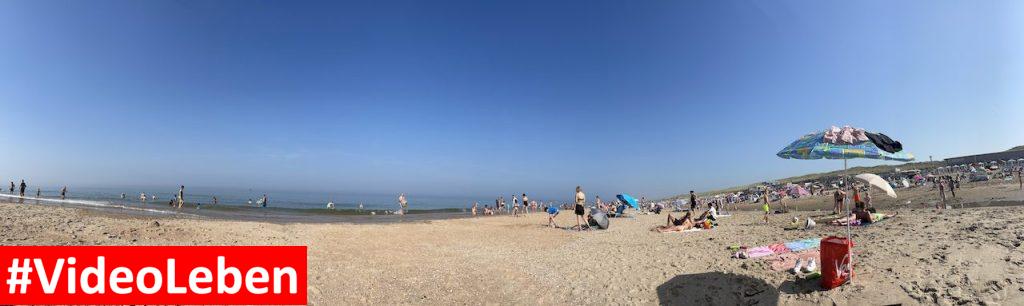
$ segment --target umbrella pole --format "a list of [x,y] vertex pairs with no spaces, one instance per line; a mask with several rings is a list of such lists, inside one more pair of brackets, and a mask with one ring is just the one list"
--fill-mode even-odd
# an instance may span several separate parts
[[[852,285],[853,282],[853,273],[852,269],[853,263],[852,236],[852,231],[851,222],[847,221],[847,241],[850,245],[849,254],[850,259],[848,265],[849,280]],[[844,158],[844,183],[848,185],[850,189],[855,188],[849,178],[848,173],[848,169],[847,160],[848,159]],[[852,207],[848,201],[846,206],[847,210],[847,218],[851,215],[852,211]],[[849,197],[850,193],[848,192],[846,196]],[[845,196],[844,199],[845,202]]]

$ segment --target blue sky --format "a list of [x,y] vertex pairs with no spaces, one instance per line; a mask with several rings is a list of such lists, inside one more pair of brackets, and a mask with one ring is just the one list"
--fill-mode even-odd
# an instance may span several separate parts
[[658,197],[842,167],[840,161],[784,161],[773,154],[799,136],[832,125],[847,124],[885,132],[923,159],[1002,150],[1024,143],[1024,2],[846,1],[410,1],[320,2],[284,1],[2,1],[0,5],[0,138],[8,146],[0,152],[0,176],[53,185],[188,185],[375,193],[491,196],[525,192],[551,198],[569,197],[576,184],[607,197],[620,192]]

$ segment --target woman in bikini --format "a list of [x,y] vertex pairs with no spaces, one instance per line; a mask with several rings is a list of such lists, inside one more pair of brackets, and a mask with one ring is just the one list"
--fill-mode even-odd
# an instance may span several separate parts
[[691,211],[687,211],[682,218],[673,218],[671,214],[668,214],[666,225],[662,226],[656,226],[653,230],[661,233],[676,232],[681,232],[693,228],[695,224],[692,219]]

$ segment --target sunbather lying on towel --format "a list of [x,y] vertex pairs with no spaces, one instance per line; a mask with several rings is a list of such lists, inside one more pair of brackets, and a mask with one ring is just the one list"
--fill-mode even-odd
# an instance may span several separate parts
[[862,209],[858,209],[849,216],[844,218],[841,218],[831,221],[831,225],[840,225],[844,226],[851,222],[863,225],[872,223],[880,221],[884,219],[893,217],[899,214],[898,212],[894,214],[872,213],[866,210]]
[[669,212],[666,225],[662,226],[656,226],[653,230],[663,233],[672,232],[681,232],[693,228],[695,224],[692,219],[691,212],[688,211],[683,217],[679,218],[674,218]]

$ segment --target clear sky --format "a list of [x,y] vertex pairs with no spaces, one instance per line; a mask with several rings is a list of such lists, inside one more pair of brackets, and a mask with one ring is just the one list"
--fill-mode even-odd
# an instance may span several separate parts
[[840,168],[842,162],[779,160],[774,154],[799,136],[834,125],[848,124],[889,134],[922,159],[1004,150],[1024,142],[1024,2],[1016,1],[541,1],[324,1],[0,1],[0,138],[7,147],[0,151],[0,177],[45,184],[110,185],[191,185],[352,192],[490,196],[525,192],[545,197],[569,197],[576,184],[606,197],[621,192],[656,197]]

